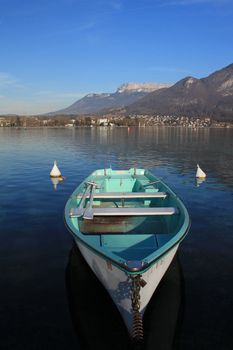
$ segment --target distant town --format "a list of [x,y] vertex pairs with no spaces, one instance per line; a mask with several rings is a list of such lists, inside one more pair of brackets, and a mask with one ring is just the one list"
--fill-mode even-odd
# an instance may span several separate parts
[[59,115],[50,117],[48,116],[0,116],[0,127],[15,127],[19,128],[34,127],[101,127],[107,127],[122,126],[129,127],[133,126],[137,127],[156,126],[163,126],[186,127],[195,128],[218,127],[222,127],[233,128],[233,121],[222,121],[214,120],[209,117],[195,117],[164,115],[127,115],[127,116],[120,114],[118,115],[109,113],[103,116],[89,115],[82,116],[78,115]]

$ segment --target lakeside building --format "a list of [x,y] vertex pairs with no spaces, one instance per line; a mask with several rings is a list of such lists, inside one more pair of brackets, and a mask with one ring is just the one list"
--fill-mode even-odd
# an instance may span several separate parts
[[0,127],[73,127],[87,126],[89,127],[112,126],[134,126],[138,127],[155,126],[163,126],[186,127],[192,128],[215,127],[226,127],[230,128],[233,127],[233,120],[229,121],[217,121],[208,116],[200,116],[195,118],[193,117],[169,115],[130,115],[116,114],[118,115],[107,113],[109,114],[101,116],[91,115],[71,115],[73,116],[61,115],[52,117],[38,116],[0,116]]

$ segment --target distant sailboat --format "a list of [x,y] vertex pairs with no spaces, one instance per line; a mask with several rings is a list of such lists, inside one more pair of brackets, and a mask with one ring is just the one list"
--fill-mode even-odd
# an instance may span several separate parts
[[206,175],[204,171],[200,168],[199,164],[197,164],[197,167],[196,178],[201,178],[202,179],[206,177]]

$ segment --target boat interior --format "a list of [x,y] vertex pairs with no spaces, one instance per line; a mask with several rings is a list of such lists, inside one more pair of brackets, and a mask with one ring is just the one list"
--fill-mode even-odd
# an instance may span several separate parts
[[92,239],[103,249],[111,252],[126,260],[143,259],[161,247],[174,237],[181,226],[183,222],[174,194],[158,179],[151,178],[144,174],[132,174],[132,175],[116,172],[110,176],[102,174],[92,178],[82,187],[78,189],[73,200],[73,205],[70,211],[70,216],[81,235],[85,236],[88,241]]

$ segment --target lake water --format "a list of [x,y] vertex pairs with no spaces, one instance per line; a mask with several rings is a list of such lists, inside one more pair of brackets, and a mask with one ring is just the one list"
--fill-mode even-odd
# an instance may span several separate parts
[[[14,129],[0,127],[0,270],[0,349],[25,349],[82,349],[82,343],[88,344],[89,348],[96,349],[98,344],[102,344],[102,349],[127,349],[128,340],[124,327],[105,292],[83,261],[64,225],[63,212],[66,201],[77,185],[93,170],[110,166],[115,169],[134,167],[147,168],[166,182],[183,200],[190,214],[192,222],[190,233],[182,243],[178,254],[155,294],[145,316],[145,332],[147,349],[214,350],[229,350],[233,348],[233,163],[233,129],[198,129],[152,127],[144,128]],[[49,174],[55,158],[66,181],[56,185],[52,184]],[[196,183],[195,176],[197,162],[208,175],[203,183]]]

